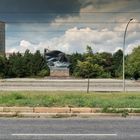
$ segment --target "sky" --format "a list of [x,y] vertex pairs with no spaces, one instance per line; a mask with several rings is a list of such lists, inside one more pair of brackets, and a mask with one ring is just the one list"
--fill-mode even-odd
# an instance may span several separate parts
[[6,52],[9,53],[15,52],[19,52],[23,53],[27,48],[32,52],[39,50],[43,53],[44,48],[51,50],[59,50],[69,54],[77,52],[82,53],[86,51],[86,45],[92,46],[93,52],[108,52],[113,53],[117,51],[118,49],[122,49],[123,45],[123,40],[125,28],[129,20],[132,18],[135,19],[129,24],[127,32],[126,37],[125,53],[130,54],[133,48],[137,47],[140,43],[140,0],[0,0],[0,21],[4,21],[6,24]]

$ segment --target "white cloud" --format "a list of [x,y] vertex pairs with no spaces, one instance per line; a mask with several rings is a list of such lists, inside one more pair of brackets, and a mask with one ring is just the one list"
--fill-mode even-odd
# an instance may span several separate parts
[[[86,28],[82,28],[74,27],[67,30],[66,30],[64,34],[57,36],[59,37],[54,37],[50,39],[45,40],[38,43],[32,43],[32,41],[25,39],[21,40],[18,47],[13,47],[8,50],[8,52],[17,51],[21,52],[25,52],[26,49],[28,49],[32,52],[36,52],[34,51],[39,50],[42,52],[43,52],[44,48],[48,48],[51,50],[58,50],[62,51],[66,53],[80,52],[81,53],[86,51],[86,46],[89,45],[92,47],[94,52],[104,52],[104,51],[113,53],[114,52],[122,48],[123,44],[123,38],[124,32],[116,32],[115,30],[118,30],[123,28],[121,27],[125,26],[123,24],[115,27],[114,27],[114,31],[109,30],[108,28],[105,28],[97,30],[87,27]],[[126,49],[125,53],[131,53],[133,48],[136,46],[138,46],[140,43],[140,42],[137,37],[138,35],[139,34],[135,31],[136,32],[129,33],[129,35],[126,39]],[[135,27],[134,24],[131,28],[132,30],[136,30],[140,27],[139,26]]]
[[[140,24],[137,24],[140,22],[136,19],[134,19],[134,20],[130,22],[128,27],[127,30],[128,31],[135,31],[140,30]],[[121,19],[121,22],[125,22],[127,23],[120,24],[121,25],[115,27],[114,30],[115,31],[124,31],[126,27],[128,21],[130,20],[123,19],[122,21]]]
[[27,49],[31,46],[33,45],[29,42],[25,40],[22,40],[20,43],[21,48],[23,48]]
[[43,48],[41,47],[45,47],[41,44],[43,43],[35,44],[34,44],[27,40],[22,40],[19,42],[19,46],[15,47],[12,48],[7,51],[10,52],[19,52],[24,53],[28,48],[31,52],[35,52],[37,50],[42,50]]
[[39,50],[43,51],[44,48],[48,48],[53,50],[55,49],[60,50],[67,53],[79,52],[81,53],[86,51],[86,46],[89,45],[92,47],[94,52],[100,51],[108,51],[113,52],[116,44],[114,44],[115,40],[119,40],[119,37],[115,32],[109,31],[108,32],[106,28],[104,33],[104,31],[102,31],[94,30],[90,28],[87,27],[87,28],[78,29],[77,26],[66,31],[62,36],[56,37],[46,41],[38,43],[39,44],[34,44],[27,40],[22,40],[20,41],[18,51],[23,52],[27,49],[28,49],[32,52],[36,52],[34,51]]
[[125,54],[131,54],[134,48],[136,48],[140,45],[140,41],[137,41],[133,43],[128,45],[128,46],[125,51]]
[[[74,15],[66,17],[56,17],[52,23],[48,25],[44,24],[29,24],[20,25],[20,29],[27,31],[31,31],[33,32],[21,33],[24,35],[18,38],[18,43],[16,46],[12,45],[7,49],[7,53],[8,52],[18,51],[23,52],[28,49],[32,52],[39,50],[43,51],[44,48],[48,48],[52,50],[56,49],[67,53],[80,52],[86,52],[86,46],[89,45],[92,47],[94,52],[104,52],[102,51],[112,52],[112,53],[123,47],[123,36],[127,21],[131,17],[136,17],[140,15],[133,13],[132,12],[133,16],[129,13],[110,13],[116,11],[120,11],[120,8],[124,10],[131,6],[130,2],[126,1],[122,1],[120,0],[107,3],[100,4],[104,1],[99,2],[96,0],[95,1],[91,0],[81,0],[85,5],[88,3],[93,3],[82,7],[80,11],[79,15]],[[140,44],[139,37],[140,33],[136,32],[140,30],[140,25],[133,22],[137,22],[140,20],[135,20],[129,25],[128,32],[126,38],[126,53],[130,53],[134,47]],[[102,24],[102,22],[116,22],[117,23],[111,24]],[[14,44],[15,40],[11,40],[9,44]],[[124,21],[126,23],[120,23]],[[90,11],[93,12],[94,13],[90,13]],[[63,32],[58,32],[60,31],[65,31]]]

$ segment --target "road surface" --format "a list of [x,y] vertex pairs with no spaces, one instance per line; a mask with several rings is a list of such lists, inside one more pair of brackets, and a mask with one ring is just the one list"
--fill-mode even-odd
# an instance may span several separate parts
[[[37,91],[86,91],[87,89],[87,79],[2,79],[4,80],[0,80],[0,91],[8,91],[6,90],[13,91],[13,90],[20,91],[28,91],[32,90]],[[92,91],[122,91],[123,89],[123,84],[122,80],[108,79],[90,79],[89,90]],[[140,81],[126,80],[126,91],[140,91]]]
[[53,119],[16,119],[18,118],[10,119],[5,119],[1,118],[0,121],[0,140],[140,140],[140,118],[104,118],[84,119]]

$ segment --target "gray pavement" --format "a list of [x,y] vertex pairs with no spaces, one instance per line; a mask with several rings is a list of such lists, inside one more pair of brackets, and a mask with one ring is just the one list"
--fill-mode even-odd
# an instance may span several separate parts
[[114,117],[116,118],[105,118],[83,119],[32,119],[20,119],[16,118],[12,119],[0,119],[0,140],[53,140],[140,140],[140,118],[118,118]]
[[[32,90],[37,91],[86,91],[87,89],[87,79],[29,79],[25,78],[21,79],[20,78],[18,79],[6,79],[0,80],[0,91],[15,91],[13,90],[20,91],[28,91]],[[110,79],[90,79],[90,86],[89,90],[92,91],[122,91],[123,89],[123,82],[122,80]],[[126,80],[126,91],[140,91],[140,81],[128,80]]]

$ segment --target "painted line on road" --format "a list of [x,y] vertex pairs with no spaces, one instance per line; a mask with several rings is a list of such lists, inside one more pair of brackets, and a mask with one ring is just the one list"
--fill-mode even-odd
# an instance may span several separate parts
[[58,136],[71,136],[69,137],[77,136],[81,136],[79,137],[84,136],[117,136],[117,134],[10,134],[13,136],[47,136],[51,137]]

